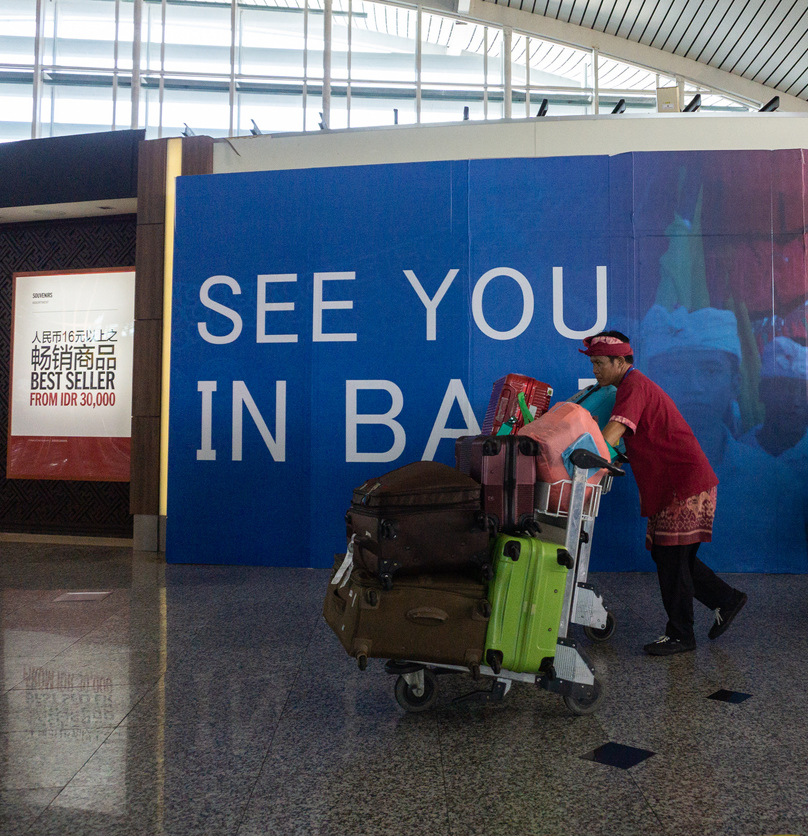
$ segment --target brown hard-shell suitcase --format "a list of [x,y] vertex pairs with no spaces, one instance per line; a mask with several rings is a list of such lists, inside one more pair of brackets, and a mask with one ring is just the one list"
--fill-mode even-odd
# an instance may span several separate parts
[[389,591],[373,574],[356,568],[340,577],[338,572],[345,555],[335,555],[335,563],[324,604],[323,615],[348,653],[358,661],[363,670],[369,658],[384,658],[466,666],[473,669],[481,664],[491,607],[486,597],[487,585],[462,575],[424,575],[400,577]]
[[489,529],[480,504],[480,485],[470,477],[447,465],[430,461],[420,461],[403,466],[381,476],[370,479],[354,490],[352,502],[346,516],[347,538],[353,541],[354,563],[375,575],[389,587],[395,574],[462,572],[490,577]]

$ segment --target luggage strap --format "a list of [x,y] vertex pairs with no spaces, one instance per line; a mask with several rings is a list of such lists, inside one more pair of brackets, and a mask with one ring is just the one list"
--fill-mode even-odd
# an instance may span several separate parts
[[343,587],[350,578],[353,562],[355,534],[353,534],[348,544],[347,552],[343,561],[331,581],[331,585]]

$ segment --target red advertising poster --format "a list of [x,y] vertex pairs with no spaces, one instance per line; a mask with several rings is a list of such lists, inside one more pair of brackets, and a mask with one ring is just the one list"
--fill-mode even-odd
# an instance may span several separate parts
[[14,274],[10,409],[7,478],[97,481],[129,481],[135,273],[131,268]]

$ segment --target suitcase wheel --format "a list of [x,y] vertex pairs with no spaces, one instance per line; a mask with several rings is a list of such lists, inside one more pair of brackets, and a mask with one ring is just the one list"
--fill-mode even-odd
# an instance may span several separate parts
[[557,561],[559,565],[564,566],[568,569],[573,569],[575,562],[572,556],[566,549],[557,549]]
[[537,537],[541,534],[541,528],[538,522],[535,519],[529,518],[524,520],[522,527],[524,531],[528,536]]
[[374,590],[370,589],[372,590],[368,590],[366,597],[367,602],[371,607],[375,607],[378,603],[378,593]]
[[488,665],[493,671],[497,675],[501,672],[504,656],[503,652],[491,649],[486,652],[486,661]]
[[398,677],[395,686],[395,697],[400,706],[407,711],[414,712],[421,712],[427,710],[435,703],[438,693],[438,685],[434,672],[428,668],[423,668],[423,690],[412,686],[403,675]]
[[487,583],[494,579],[494,574],[493,569],[490,563],[485,563],[481,568],[481,576],[483,581]]
[[385,591],[389,591],[392,587],[393,583],[392,574],[390,573],[383,573],[378,577]]
[[616,627],[616,621],[614,616],[611,612],[607,612],[607,618],[605,627],[599,629],[588,626],[584,627],[584,633],[589,639],[595,642],[602,642],[608,640],[614,634]]
[[489,601],[485,600],[480,602],[479,607],[480,614],[486,619],[490,619],[492,612],[492,607]]
[[517,436],[518,440],[518,448],[520,453],[525,456],[535,456],[539,455],[540,451],[538,443],[536,440],[527,436]]
[[482,450],[482,456],[489,457],[498,455],[501,449],[502,443],[501,438],[494,436],[484,439]]
[[580,716],[592,714],[597,710],[604,699],[606,695],[605,687],[602,681],[595,677],[593,685],[586,688],[586,693],[576,697],[569,695],[563,696],[564,703],[573,714]]
[[363,653],[359,653],[356,657],[358,664],[358,666],[361,671],[366,671],[368,664],[368,657]]

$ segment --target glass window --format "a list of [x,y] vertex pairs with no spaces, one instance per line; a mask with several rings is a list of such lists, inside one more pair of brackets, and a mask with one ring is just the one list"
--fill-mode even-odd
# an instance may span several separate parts
[[260,91],[240,90],[237,96],[237,118],[238,134],[243,136],[248,135],[253,127],[253,119],[261,133],[288,132],[299,132],[303,130],[303,108],[302,85],[294,89],[290,86],[287,91],[281,93],[280,86],[276,93],[268,89]]
[[[332,21],[332,79],[336,81],[348,81],[350,78],[352,39],[353,32],[352,21],[353,12],[351,0],[337,1],[333,2]],[[364,11],[359,14],[366,14]]]
[[441,83],[448,86],[455,84],[484,86],[485,80],[484,39],[485,27],[479,25],[429,13],[422,13],[422,69],[421,78],[424,83]]
[[51,0],[44,5],[45,13],[44,29],[45,43],[43,62],[46,66],[85,68],[109,68],[114,66],[115,18],[115,3],[107,0]]
[[311,90],[307,92],[304,109],[305,123],[304,130],[311,131],[318,131],[323,117],[322,108],[323,110],[321,89],[319,86],[312,92]]
[[529,96],[528,85],[529,70],[528,51],[530,39],[526,36],[514,33],[512,38],[511,61],[512,107],[512,116],[515,118],[531,116],[530,105],[531,101]]
[[[183,89],[173,89],[167,86],[163,93],[162,116],[162,136],[178,136],[184,131],[187,124],[196,134],[203,134],[214,137],[226,137],[229,133],[230,110],[228,89],[216,90],[205,89],[201,87],[190,87]],[[160,123],[159,91],[150,89],[148,95],[147,129],[155,130]]]
[[591,112],[592,75],[591,64],[591,53],[531,37],[524,48],[529,62],[529,75],[530,79],[528,116],[536,116],[543,100],[548,98],[548,115],[581,115]]
[[329,128],[334,129],[344,129],[350,127],[348,119],[348,105],[349,101],[347,93],[347,88],[344,84],[339,86],[332,86],[331,93]]
[[637,90],[655,91],[657,74],[653,72],[618,61],[612,58],[599,55],[599,86],[601,90],[614,90],[618,91]]
[[[231,26],[231,11],[229,7],[210,7],[200,5],[192,0],[181,2],[174,0],[166,6],[165,42],[165,71],[170,72],[220,74],[230,76]],[[153,20],[157,19],[159,29],[161,24],[161,9],[159,5],[147,4],[150,31],[148,65],[149,69],[160,66],[159,35],[156,39],[157,48],[152,40]]]
[[[121,0],[118,4],[118,21],[117,25],[118,35],[117,68],[131,71],[134,33],[134,0]],[[110,66],[115,66],[114,61]],[[113,45],[113,55],[115,58]],[[127,117],[127,125],[129,120]]]
[[41,136],[60,136],[110,130],[112,123],[112,87],[98,87],[91,84],[81,85],[70,83],[71,78],[61,78],[61,83],[48,83],[44,84],[40,112]]
[[501,87],[504,83],[504,53],[503,49],[504,43],[503,35],[501,30],[490,27],[486,27],[487,57],[487,84]]
[[3,117],[0,121],[0,142],[24,140],[31,138],[31,127],[33,104],[33,93],[31,84],[1,83],[0,88],[0,113]]
[[656,86],[674,86],[676,82],[671,78],[601,55],[599,59],[599,77],[600,113],[609,113],[621,99],[625,99],[627,110],[647,110],[656,111]]
[[0,64],[25,65],[32,65],[34,61],[35,39],[36,25],[35,21],[36,11],[36,0],[4,0],[0,6]]
[[[238,27],[236,69],[238,74],[268,78],[303,78],[306,12],[304,8],[271,5],[266,7],[240,7],[238,14]],[[311,28],[314,13],[309,11],[308,22]],[[322,25],[320,25],[320,42],[322,39]]]
[[424,86],[422,90],[421,121],[427,123],[462,121],[466,118],[473,120],[485,120],[485,107],[482,90],[478,89],[457,88],[447,91],[438,86]]
[[120,129],[128,129],[131,123],[131,88],[128,86],[119,86],[113,92],[115,120],[116,127]]
[[[513,32],[511,55],[505,56],[503,30],[404,5],[363,0],[331,0],[331,128],[491,119],[504,117],[505,60],[511,62],[513,117],[534,117],[543,99],[548,98],[550,115],[593,113],[593,52]],[[196,132],[219,136],[248,134],[254,121],[263,132],[319,130],[322,108],[324,33],[324,0],[237,0],[235,41],[235,111],[231,120],[231,6],[229,0],[166,0],[145,0],[143,8],[140,118],[149,137],[178,135],[186,123]],[[45,0],[43,26],[42,134],[49,135],[127,127],[131,121],[129,77],[132,61],[134,0]],[[0,0],[0,141],[31,136],[36,0]],[[598,68],[601,113],[608,112],[621,97],[633,109],[656,109],[655,87],[675,85],[675,79],[601,55]],[[700,92],[703,110],[747,110],[744,104],[690,83],[685,87],[685,103]],[[420,76],[416,62],[419,31],[421,59]]]
[[[384,81],[415,84],[416,79],[416,58],[417,10],[356,0],[352,4],[351,29],[351,79],[370,83]],[[334,26],[335,32],[341,27]]]
[[717,95],[702,91],[702,102],[701,109],[707,111],[711,110],[733,112],[747,112],[751,109],[744,105],[721,95]]
[[[378,88],[368,85],[352,88],[350,111],[350,127],[366,127],[402,124],[413,124],[417,121],[415,87],[400,87],[394,88],[386,86]],[[332,113],[334,103],[332,99]]]
[[[306,39],[307,48],[305,69],[306,79],[323,79],[324,24],[323,0],[309,0],[306,29],[307,34]],[[310,121],[307,117],[307,129],[311,128]],[[316,121],[313,128],[317,129]]]
[[531,39],[531,52],[530,56],[531,70],[531,83],[547,86],[574,87],[580,88],[585,86],[587,82],[587,67],[591,56],[585,51],[537,39]]

